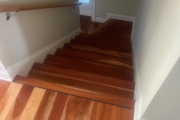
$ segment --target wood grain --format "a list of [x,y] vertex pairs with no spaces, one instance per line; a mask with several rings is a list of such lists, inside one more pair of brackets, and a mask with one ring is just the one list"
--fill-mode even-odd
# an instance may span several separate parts
[[117,39],[106,37],[96,35],[92,35],[86,34],[81,33],[80,35],[76,36],[76,39],[87,40],[92,41],[103,42],[110,43],[108,42],[112,43],[110,45],[114,46],[116,42],[117,45],[115,46],[120,46],[118,45],[123,43],[124,44],[125,43],[131,45],[131,42],[127,39]]
[[88,120],[90,119],[93,105],[94,102],[86,99],[74,97],[72,96],[70,97],[69,98],[66,104],[65,108],[63,112],[63,114],[60,120]]
[[82,32],[82,33],[91,34],[92,31],[98,27],[101,23],[96,22],[92,21],[91,22],[91,17],[82,15],[80,17],[80,21],[81,25],[80,23],[81,27],[80,25]]
[[[45,89],[33,87],[17,83],[11,83],[7,91],[0,103],[3,103],[4,105],[1,104],[1,110],[3,107],[3,111],[1,115],[1,120],[132,120],[133,109],[121,108],[121,107],[103,103],[88,99],[71,95],[59,93]],[[7,115],[5,111],[9,111]],[[2,89],[4,88],[0,88],[0,92]],[[8,100],[8,102],[5,101]]]
[[94,63],[89,62],[87,61],[75,59],[61,56],[61,57],[58,56],[48,55],[45,60],[44,63],[45,64],[47,64],[62,67],[86,72],[96,74],[105,76],[115,78],[127,80],[131,80],[132,81],[134,73],[133,74],[133,70],[128,68],[122,67],[111,66],[105,65]]
[[11,107],[11,109],[8,114],[6,118],[6,120],[19,120],[20,117],[26,105],[31,94],[33,90],[33,87],[27,86],[22,86],[22,87],[14,103]]
[[[92,82],[97,84],[101,84],[105,86],[118,87],[120,89],[127,89],[133,91],[134,91],[134,89],[135,83],[130,81],[124,81],[126,80],[112,78],[98,75],[84,72],[70,69],[54,66],[48,65],[43,64],[35,63],[33,66],[31,71],[39,71],[51,73],[56,74],[63,77],[65,76],[66,77],[76,79],[81,81],[85,81]],[[28,73],[31,74],[31,73],[32,72]]]
[[97,48],[111,51],[123,52],[124,53],[132,54],[132,49],[128,47],[124,46],[125,47],[114,47],[104,43],[93,42],[89,41],[81,40],[73,40],[75,39],[71,40],[70,44],[80,45],[85,46]]
[[1,100],[5,94],[9,87],[11,83],[9,82],[5,82],[7,81],[0,80],[0,89],[1,87],[0,94],[0,102]]
[[57,92],[54,92],[46,90],[46,91],[43,98],[42,97],[41,105],[40,103],[37,113],[36,111],[36,115],[34,119],[35,120],[48,120],[50,114],[53,108],[53,105],[55,101],[57,94]]
[[13,5],[0,5],[0,12],[9,12],[16,11],[19,12],[17,11],[31,10],[40,9],[53,8],[60,7],[71,6],[75,6],[83,4],[79,2],[59,2],[57,3],[45,3],[41,4],[43,3],[39,4],[29,4]]
[[[134,107],[135,103],[134,98],[134,92],[135,84],[133,80],[134,76],[132,57],[133,58],[130,37],[131,39],[132,22],[111,19],[103,24],[92,22],[90,17],[82,16],[80,17],[82,32],[62,48],[61,49],[57,49],[55,55],[48,55],[42,65],[35,62],[27,77],[16,76],[13,82],[17,82],[16,85],[13,83],[5,83],[0,81],[0,92],[0,120],[15,120],[133,120]],[[77,0],[62,6],[80,4]],[[44,3],[43,5],[38,7],[47,7]],[[29,6],[31,10],[34,7]],[[53,4],[49,4],[53,8]]]
[[67,102],[68,98],[68,95],[60,93],[58,93],[55,101],[53,105],[53,108],[49,117],[49,120],[60,120],[61,116],[62,118],[63,111]]
[[105,95],[122,97],[127,98],[133,99],[134,93],[134,91],[120,88],[113,87],[109,86],[105,86],[103,85],[90,82],[86,81],[82,81],[72,78],[64,77],[48,73],[44,72],[35,71],[31,71],[29,75],[27,76],[29,77],[37,79],[42,80],[59,85],[60,85],[73,88],[76,89],[76,88],[81,89],[87,91],[91,93],[97,93]]
[[17,76],[15,79],[15,81],[23,84],[29,84],[27,85],[37,86],[39,87],[48,89],[61,92],[72,95],[82,97],[93,100],[98,101],[115,105],[132,109],[134,108],[134,100],[121,97],[119,97],[112,95],[107,95],[94,92],[88,92],[87,90],[77,89],[79,88],[74,88],[66,86],[60,84],[52,83],[41,80],[34,79],[22,77],[21,76]]
[[[62,56],[72,57],[75,58],[89,61],[93,62],[97,62],[99,63],[108,65],[121,66],[129,68],[132,68],[133,63],[132,62],[132,61],[128,59],[118,58],[118,59],[113,57],[109,57],[107,56],[94,54],[86,52],[78,51],[74,51],[66,49],[57,49],[55,55]],[[113,61],[115,62],[112,62]]]
[[127,109],[125,108],[121,108],[119,107],[106,104],[95,102],[93,108],[92,112],[92,116],[90,120],[132,120],[132,110]]
[[102,49],[93,47],[85,46],[74,44],[65,44],[64,49],[72,49],[85,52],[89,52],[95,54],[103,55],[115,57],[120,58],[127,58],[132,59],[132,55],[130,54],[125,53],[121,52],[119,52],[107,50]]
[[23,112],[19,120],[33,120],[40,104],[45,92],[45,89],[35,88],[34,89],[31,95],[25,108],[23,111]]
[[9,87],[6,93],[3,98],[0,102],[0,120],[4,120],[8,114],[11,108],[11,107],[15,101],[15,100],[18,95],[18,94],[22,87],[22,84],[16,83],[12,83]]

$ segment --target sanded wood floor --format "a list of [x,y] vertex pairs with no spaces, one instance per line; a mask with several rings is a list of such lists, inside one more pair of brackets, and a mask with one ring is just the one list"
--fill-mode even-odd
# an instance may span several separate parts
[[87,99],[66,94],[56,92],[45,89],[30,86],[12,82],[7,82],[0,80],[0,120],[131,120],[133,119],[129,117],[133,115],[133,111],[129,109],[124,108],[112,105],[94,101]]

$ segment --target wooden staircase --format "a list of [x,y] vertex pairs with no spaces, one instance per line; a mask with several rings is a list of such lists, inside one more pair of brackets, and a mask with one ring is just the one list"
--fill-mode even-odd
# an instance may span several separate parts
[[[110,19],[110,20],[95,29],[90,35],[81,33],[80,35],[76,36],[76,38],[71,40],[70,43],[66,43],[63,48],[58,48],[54,55],[47,55],[46,59],[45,59],[43,64],[38,63],[34,63],[27,77],[17,76],[13,81],[24,84],[38,87],[55,91],[96,101],[120,107],[121,108],[125,108],[131,111],[135,110],[134,109],[134,92],[135,84],[133,81],[134,74],[133,69],[132,56],[132,52],[130,38],[132,26],[132,22],[128,22]],[[133,120],[133,114],[127,114],[125,119],[121,119],[121,120]],[[113,119],[110,120],[120,120],[120,119]]]

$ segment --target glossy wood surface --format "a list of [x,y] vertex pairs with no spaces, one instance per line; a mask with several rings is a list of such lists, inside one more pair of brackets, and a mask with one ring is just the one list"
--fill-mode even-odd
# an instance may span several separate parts
[[[114,96],[115,95],[104,94],[97,92],[89,92],[89,91],[78,88],[68,87],[70,86],[54,83],[55,82],[51,82],[44,80],[40,80],[27,77],[29,78],[27,78],[19,76],[18,75],[15,79],[15,83],[16,82],[33,86],[37,86],[37,87],[49,89],[55,91],[59,91],[63,93],[64,93],[81,97],[93,100],[98,101],[105,103],[112,104],[117,106],[126,107],[124,108],[134,109],[134,100],[122,97]],[[57,79],[56,76],[51,76],[54,77],[56,79]],[[49,79],[53,81],[55,80]],[[46,77],[48,77],[47,75]]]
[[80,17],[80,24],[81,22],[80,26],[82,30],[82,33],[89,34],[91,34],[94,30],[95,29],[99,27],[99,26],[103,24],[101,23],[91,21],[91,17],[82,15]]
[[109,66],[95,63],[87,62],[89,61],[84,61],[72,58],[62,57],[50,55],[48,55],[45,60],[44,63],[45,64],[53,65],[56,66],[63,67],[71,69],[80,70],[78,71],[83,71],[95,74],[102,75],[109,77],[117,78],[127,80],[131,80],[132,82],[133,76],[133,70],[128,68],[122,67]]
[[[9,117],[6,119],[16,118],[22,120],[33,120],[31,119],[40,120],[85,120],[132,120],[135,102],[134,99],[134,89],[135,89],[133,64],[132,59],[132,51],[130,39],[131,35],[132,23],[129,22],[110,19],[105,24],[97,24],[92,22],[89,17],[81,16],[81,23],[82,33],[70,41],[70,43],[66,43],[63,48],[57,49],[54,55],[47,55],[47,56],[42,64],[38,63],[34,64],[27,77],[17,76],[14,80],[15,84],[14,85],[2,83],[2,87],[6,90],[14,92],[10,94],[4,94],[4,92],[0,92],[0,96],[5,96],[10,98],[6,103],[5,98],[0,99],[3,105],[0,109],[0,113],[3,113],[2,119]],[[18,106],[19,100],[17,97],[21,98],[24,96],[17,93],[26,94],[27,98],[19,108],[11,108],[8,106]],[[17,101],[17,103],[10,103],[13,101]],[[24,85],[31,85],[24,88]],[[13,88],[20,88],[16,90]]]
[[6,83],[6,87],[0,87],[0,91],[4,91],[4,95],[3,95],[1,100],[0,101],[0,120],[98,120],[99,118],[102,120],[107,120],[107,118],[102,116],[107,115],[112,120],[122,120],[122,118],[126,117],[126,120],[132,120],[131,115],[133,111],[131,109],[123,108],[109,104],[107,104],[88,99],[83,98],[61,93],[48,90],[40,88],[30,86],[12,82],[12,83],[0,80],[0,85],[5,85]]
[[77,6],[83,4],[79,2],[59,2],[57,3],[45,3],[41,4],[43,3],[31,4],[26,4],[10,5],[6,4],[6,5],[1,4],[0,7],[0,12],[11,12],[16,11],[16,12],[20,11],[29,10],[41,9],[54,8],[58,7],[73,6]]
[[100,63],[108,65],[121,66],[129,68],[133,69],[132,68],[133,64],[131,60],[129,59],[118,58],[110,57],[107,56],[94,54],[80,51],[74,51],[66,49],[59,49],[61,48],[57,49],[55,55],[60,56],[72,57],[73,58],[80,59],[88,61]]
[[117,79],[109,77],[101,76],[102,75],[93,74],[81,71],[74,70],[61,67],[54,66],[43,64],[35,63],[32,68],[31,73],[30,71],[29,76],[33,71],[39,72],[37,71],[42,72],[49,73],[61,76],[62,77],[75,79],[81,81],[85,81],[94,83],[102,85],[107,86],[113,87],[121,89],[126,89],[130,91],[134,91],[134,85],[136,85],[132,82],[130,81],[120,80],[122,79]]
[[108,20],[105,24],[104,22],[104,25],[94,30],[91,34],[92,35],[97,35],[103,37],[114,39],[123,39],[130,40],[131,36],[132,28],[132,22],[125,21],[119,20],[112,19]]
[[115,51],[113,51],[105,49],[98,48],[89,46],[85,46],[76,44],[70,44],[66,43],[64,47],[66,49],[72,49],[80,51],[87,52],[95,54],[110,56],[119,58],[123,58],[132,59],[132,54],[126,53]]
[[126,53],[132,54],[132,50],[126,47],[127,46],[121,47],[116,48],[118,47],[111,47],[111,46],[107,44],[94,42],[82,40],[71,40],[70,44],[78,44],[79,45],[91,47],[98,48],[106,50],[114,51]]

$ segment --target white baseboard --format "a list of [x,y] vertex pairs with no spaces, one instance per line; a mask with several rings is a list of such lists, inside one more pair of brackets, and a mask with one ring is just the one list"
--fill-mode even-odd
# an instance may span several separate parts
[[141,81],[139,76],[139,72],[137,60],[138,60],[137,58],[137,54],[134,48],[134,44],[133,44],[134,42],[132,41],[133,55],[133,67],[135,72],[134,73],[135,91],[134,100],[136,101],[135,103],[134,116],[134,120],[142,120],[140,114],[141,116],[141,110],[142,100],[143,92],[142,94]]
[[141,116],[141,111],[142,99],[143,93],[142,95],[141,84],[140,79],[138,73],[135,73],[136,82],[134,83],[136,83],[135,90],[135,98],[134,98],[136,102],[135,103],[134,116],[134,120],[142,120],[139,118],[141,118],[140,114]]
[[96,17],[95,20],[97,22],[103,23],[107,21],[108,19],[113,18],[111,19],[116,19],[120,20],[129,21],[134,23],[135,19],[134,17],[121,15],[109,13],[107,14],[107,18],[102,18]]
[[135,30],[136,25],[136,21],[134,20],[132,28],[131,39],[132,42],[133,38]]
[[135,18],[130,16],[121,15],[109,13],[107,15],[107,19],[111,19],[109,18],[115,19],[127,21],[134,22]]
[[92,12],[86,11],[81,11],[80,9],[80,15],[90,16],[91,17],[92,16]]
[[64,44],[64,43],[68,42],[77,35],[81,32],[81,29],[78,29],[73,32],[63,37],[49,45],[38,51],[24,59],[16,63],[9,67],[8,68],[6,72],[6,70],[0,71],[0,79],[2,78],[4,80],[8,81],[12,81],[17,74],[19,75],[26,76],[27,76],[28,73],[34,63],[37,62],[42,63],[45,58],[47,55],[48,54],[53,54],[58,47],[62,48]]
[[107,21],[108,20],[104,18],[100,18],[96,17],[95,20],[95,22],[103,23]]
[[3,80],[7,81],[11,81],[11,77],[10,77],[8,72],[6,70],[2,69],[0,69],[0,79]]

